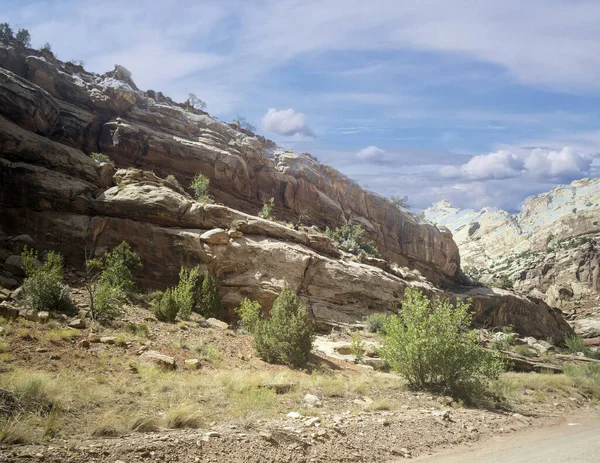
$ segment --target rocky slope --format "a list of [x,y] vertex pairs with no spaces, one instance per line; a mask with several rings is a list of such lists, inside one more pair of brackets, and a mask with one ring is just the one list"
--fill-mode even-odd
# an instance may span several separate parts
[[[434,223],[448,227],[452,232],[461,252],[463,269],[485,283],[499,283],[511,287],[520,292],[544,299],[549,305],[580,314],[596,313],[599,307],[598,298],[600,291],[600,179],[581,179],[567,185],[558,186],[549,192],[526,199],[519,213],[514,215],[502,210],[487,208],[480,211],[462,210],[453,207],[447,202],[442,202],[425,211],[425,217]],[[600,332],[592,330],[589,335]]]
[[[0,44],[0,65],[4,70],[1,78],[4,101],[1,112],[25,128],[87,153],[101,152],[110,156],[119,167],[136,167],[153,171],[162,178],[173,174],[182,185],[188,185],[195,174],[200,172],[211,178],[211,193],[217,201],[244,212],[255,214],[270,197],[275,198],[276,218],[283,220],[293,220],[301,213],[310,217],[310,224],[337,226],[349,220],[360,222],[387,259],[400,265],[418,269],[437,282],[452,280],[459,276],[459,254],[451,235],[421,221],[413,215],[400,210],[385,198],[364,189],[331,167],[321,164],[309,154],[298,154],[279,149],[274,143],[232,124],[222,122],[206,113],[177,104],[159,92],[138,90],[126,69],[117,65],[114,71],[101,76],[86,72],[82,67],[56,60],[50,52],[25,49],[13,44]],[[30,109],[22,114],[14,108],[16,95],[20,95],[22,106]]]
[[[430,294],[443,294],[432,283],[454,282],[460,275],[458,250],[450,234],[395,208],[386,199],[361,189],[345,177],[307,155],[279,152],[270,142],[201,113],[187,110],[156,92],[140,92],[122,67],[104,76],[91,75],[78,66],[59,62],[47,53],[4,46],[0,50],[0,143],[0,225],[7,234],[27,233],[33,237],[38,247],[59,249],[71,264],[80,264],[85,250],[99,252],[126,239],[143,258],[145,268],[142,283],[150,288],[162,288],[176,280],[180,265],[199,265],[219,276],[225,305],[231,310],[244,296],[259,300],[267,309],[282,287],[291,286],[306,302],[311,314],[322,325],[355,322],[373,311],[394,310],[406,287],[418,287]],[[513,325],[519,333],[560,340],[571,330],[559,313],[543,303],[500,290],[466,288],[458,296],[473,297],[478,323],[487,326]],[[274,195],[279,206],[276,216],[286,218],[306,209],[314,224],[337,224],[349,219],[363,223],[389,262],[418,269],[430,280],[393,269],[383,260],[361,262],[340,251],[330,240],[312,228],[299,231],[242,212],[256,212],[262,201]],[[211,192],[217,200],[232,206],[201,204],[192,200],[176,183],[159,178],[173,174],[185,185],[197,171],[210,176],[214,186]],[[111,156],[122,169],[116,172],[109,164],[99,164],[85,154],[98,149]]]

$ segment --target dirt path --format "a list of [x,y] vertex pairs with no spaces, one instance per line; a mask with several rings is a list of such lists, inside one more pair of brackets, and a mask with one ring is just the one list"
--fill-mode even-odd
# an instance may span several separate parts
[[430,456],[423,456],[413,461],[432,463],[449,463],[453,462],[470,463],[527,463],[531,462],[548,463],[591,463],[600,461],[600,414],[591,414],[568,417],[551,426],[520,433],[502,436],[478,443],[471,447],[464,447]]

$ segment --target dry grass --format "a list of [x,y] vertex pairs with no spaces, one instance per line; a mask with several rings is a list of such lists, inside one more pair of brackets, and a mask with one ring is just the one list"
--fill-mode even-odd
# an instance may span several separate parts
[[168,410],[165,417],[165,423],[168,428],[177,429],[190,428],[194,429],[202,427],[204,424],[204,420],[197,406],[189,404],[180,404]]

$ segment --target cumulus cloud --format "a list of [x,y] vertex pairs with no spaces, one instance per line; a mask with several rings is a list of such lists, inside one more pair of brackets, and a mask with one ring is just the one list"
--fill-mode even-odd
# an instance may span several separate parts
[[356,153],[356,158],[365,160],[373,159],[381,156],[385,151],[373,145],[371,145],[362,149]]
[[470,180],[478,180],[501,179],[518,177],[523,175],[554,178],[561,181],[568,181],[589,174],[593,159],[592,155],[581,153],[569,147],[565,147],[560,150],[554,150],[538,148],[530,150],[502,150],[487,154],[474,156],[466,163],[458,167],[450,166],[445,166],[440,169],[442,177]]
[[298,112],[291,108],[283,110],[278,110],[274,108],[269,108],[267,112],[262,118],[262,125],[265,130],[284,136],[303,135],[311,137],[314,137],[314,133],[310,128],[306,120],[306,116],[302,113]]

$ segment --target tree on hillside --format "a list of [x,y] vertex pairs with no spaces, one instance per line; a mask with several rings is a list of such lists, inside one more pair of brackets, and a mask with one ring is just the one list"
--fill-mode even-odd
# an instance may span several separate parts
[[16,41],[18,42],[25,47],[28,48],[31,46],[31,36],[28,30],[26,29],[20,28],[22,29],[19,29],[15,37]]
[[232,122],[238,125],[239,127],[243,129],[254,133],[256,131],[256,127],[251,124],[247,121],[245,117],[238,114],[234,120]]
[[9,24],[5,22],[0,24],[0,40],[11,40],[14,38],[14,34],[12,29]]
[[404,197],[400,198],[399,196],[391,195],[390,198],[391,201],[397,208],[402,209],[407,209],[411,206],[408,203],[408,196],[405,195]]
[[190,107],[197,110],[204,110],[207,106],[206,102],[199,98],[193,93],[189,93],[187,99],[185,103]]

